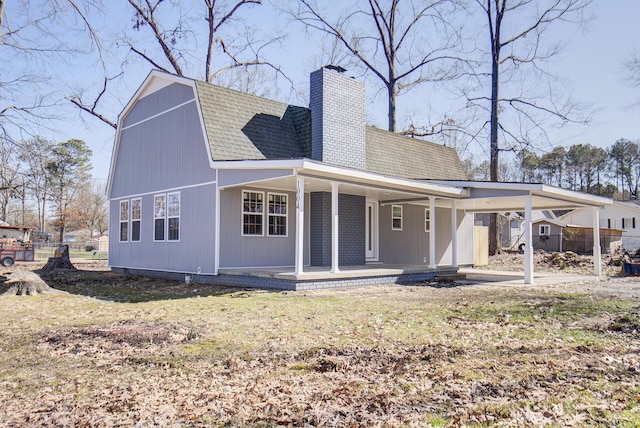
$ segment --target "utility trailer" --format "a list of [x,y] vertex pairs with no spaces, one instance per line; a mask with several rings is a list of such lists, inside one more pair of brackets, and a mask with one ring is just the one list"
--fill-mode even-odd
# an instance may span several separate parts
[[35,257],[34,245],[29,243],[7,242],[0,242],[0,263],[2,266],[9,267],[13,265],[17,261],[34,261]]

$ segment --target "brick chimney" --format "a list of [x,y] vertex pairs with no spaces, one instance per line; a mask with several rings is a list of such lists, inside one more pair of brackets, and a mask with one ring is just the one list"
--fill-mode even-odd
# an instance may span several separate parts
[[364,84],[344,74],[346,70],[337,66],[328,65],[311,73],[310,78],[310,95],[312,159],[317,160],[331,164],[365,170],[365,99]]

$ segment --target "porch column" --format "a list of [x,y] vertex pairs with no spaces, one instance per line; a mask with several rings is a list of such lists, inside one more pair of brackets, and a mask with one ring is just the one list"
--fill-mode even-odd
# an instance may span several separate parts
[[303,273],[304,253],[303,248],[304,250],[304,178],[299,176],[298,175],[296,182],[296,219],[295,252],[295,265],[294,274],[299,275]]
[[339,197],[338,188],[338,183],[334,182],[331,182],[331,189],[332,211],[332,258],[331,273],[335,273],[339,272],[339,251],[339,232],[338,195]]
[[457,246],[457,200],[452,198],[451,205],[451,221],[452,225],[451,230],[451,249],[452,253],[451,258],[451,263],[452,267],[458,267]]
[[214,228],[215,232],[214,243],[214,275],[218,275],[220,260],[220,223],[221,202],[220,198],[221,192],[218,184],[217,171],[216,172],[215,197],[215,223]]
[[532,232],[532,205],[531,196],[530,194],[525,197],[525,241],[524,264],[524,284],[533,284],[533,266],[534,268],[533,259]]
[[430,222],[429,243],[429,268],[436,269],[436,257],[435,253],[436,251],[435,238],[436,224],[435,201],[435,197],[429,197]]
[[593,248],[594,270],[594,276],[602,276],[601,255],[600,239],[599,224],[599,207],[595,207],[592,209],[593,217],[593,239],[594,243]]

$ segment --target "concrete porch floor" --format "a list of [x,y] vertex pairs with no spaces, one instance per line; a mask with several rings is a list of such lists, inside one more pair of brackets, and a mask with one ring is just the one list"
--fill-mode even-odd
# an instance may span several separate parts
[[219,274],[224,275],[247,275],[266,278],[272,278],[297,281],[308,281],[329,280],[370,277],[383,276],[391,276],[407,274],[419,274],[423,273],[436,274],[449,274],[457,272],[458,268],[454,268],[450,266],[439,266],[435,268],[431,268],[421,265],[405,265],[383,264],[373,264],[349,266],[340,266],[339,272],[331,273],[329,267],[309,266],[305,266],[302,274],[295,275],[293,266],[289,267],[225,268],[219,268]]

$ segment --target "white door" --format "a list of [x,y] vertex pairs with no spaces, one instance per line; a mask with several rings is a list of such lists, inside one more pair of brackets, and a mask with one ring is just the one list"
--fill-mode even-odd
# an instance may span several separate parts
[[365,226],[366,230],[365,237],[365,254],[367,261],[374,261],[378,260],[378,205],[377,201],[366,201],[366,213],[365,217],[366,219]]

